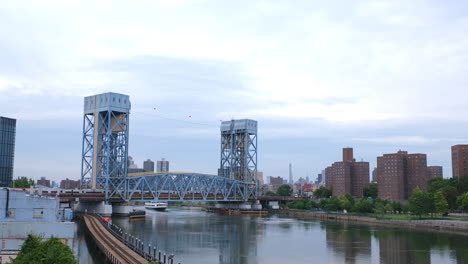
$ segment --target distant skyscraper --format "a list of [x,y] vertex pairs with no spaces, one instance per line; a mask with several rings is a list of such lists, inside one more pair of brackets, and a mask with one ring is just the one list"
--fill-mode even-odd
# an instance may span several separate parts
[[326,185],[328,188],[332,188],[333,195],[337,196],[348,193],[356,197],[363,197],[363,189],[369,185],[369,162],[355,162],[353,155],[353,148],[343,148],[343,161],[334,163],[329,167],[327,167],[325,171],[326,177]]
[[289,184],[292,185],[294,183],[293,178],[292,168],[292,164],[290,162],[289,167]]
[[6,187],[10,186],[13,177],[14,157],[15,144],[16,128],[16,119],[13,119],[0,116],[0,187]]
[[467,167],[468,159],[468,145],[455,145],[451,147],[452,157],[452,177],[461,177],[465,175],[468,175],[468,165]]
[[269,178],[270,180],[270,184],[273,185],[282,185],[284,182],[283,178],[279,176],[277,177],[270,176]]
[[144,168],[145,172],[154,172],[154,162],[149,159],[146,159],[148,160],[144,161],[143,166],[143,170]]
[[48,180],[44,177],[41,177],[40,180],[37,180],[37,185],[39,185],[47,187],[51,187],[50,180]]
[[169,172],[169,161],[167,161],[163,158],[161,159],[163,160],[157,161],[157,172]]

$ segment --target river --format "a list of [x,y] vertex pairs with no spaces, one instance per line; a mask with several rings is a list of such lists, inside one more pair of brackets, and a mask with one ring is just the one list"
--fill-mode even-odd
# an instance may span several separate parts
[[[205,212],[198,208],[170,207],[166,212],[148,211],[145,220],[131,221],[126,217],[113,217],[112,221],[123,229],[143,240],[146,246],[150,243],[157,246],[161,251],[176,254],[174,263],[191,264],[201,263],[206,264],[250,264],[256,263],[263,264],[348,263],[454,263],[468,263],[468,235],[449,233],[422,231],[416,231],[408,229],[313,220],[303,220],[273,216],[264,217],[250,216],[225,216]],[[99,255],[94,246],[78,227],[78,241],[80,245],[79,262],[100,264]],[[92,249],[89,257],[88,247]]]

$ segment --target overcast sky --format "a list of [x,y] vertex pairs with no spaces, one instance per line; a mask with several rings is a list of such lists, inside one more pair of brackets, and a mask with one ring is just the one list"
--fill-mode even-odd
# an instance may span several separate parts
[[354,147],[355,158],[376,164],[376,156],[401,150],[428,153],[428,165],[444,165],[444,177],[451,177],[450,145],[468,143],[468,5],[463,1],[373,1],[197,1],[7,1],[0,1],[0,115],[18,119],[14,176],[19,176],[79,179],[80,174],[83,97],[109,91],[128,94],[132,103],[129,151],[139,165],[147,158],[155,160],[165,157],[174,171],[191,171],[215,174],[219,164],[220,120],[251,118],[259,121],[258,149],[259,169],[270,175],[288,177],[288,164],[292,162],[295,180],[309,174],[311,179],[332,162],[341,160],[341,147]]

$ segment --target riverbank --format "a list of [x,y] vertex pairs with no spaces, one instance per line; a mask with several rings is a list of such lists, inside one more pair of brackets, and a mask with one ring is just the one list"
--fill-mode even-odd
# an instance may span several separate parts
[[391,226],[398,227],[403,227],[423,229],[428,229],[440,231],[447,231],[466,232],[468,235],[468,221],[435,219],[408,220],[386,219],[382,219],[374,217],[336,213],[316,212],[296,210],[272,210],[271,213],[277,215],[297,218],[302,219],[315,219],[335,221],[343,221]]

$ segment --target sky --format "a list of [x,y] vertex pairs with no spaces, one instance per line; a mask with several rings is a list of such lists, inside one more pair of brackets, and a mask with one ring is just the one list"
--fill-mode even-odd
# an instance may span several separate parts
[[292,162],[294,178],[309,176],[312,180],[327,166],[341,159],[341,147],[353,147],[356,160],[369,161],[371,169],[376,166],[376,156],[401,150],[427,154],[428,165],[443,165],[445,177],[451,177],[450,145],[468,143],[468,33],[468,4],[462,1],[413,0],[361,1],[255,1],[251,0],[231,1],[178,0],[164,1],[0,1],[0,115],[18,119],[16,143],[14,176],[45,177],[55,180],[80,178],[83,113],[83,97],[106,92],[129,94],[131,102],[129,153],[141,167],[146,158],[170,160],[170,170],[216,174],[220,161],[220,120],[250,118],[258,121],[258,168],[267,176],[288,176],[288,164]]

